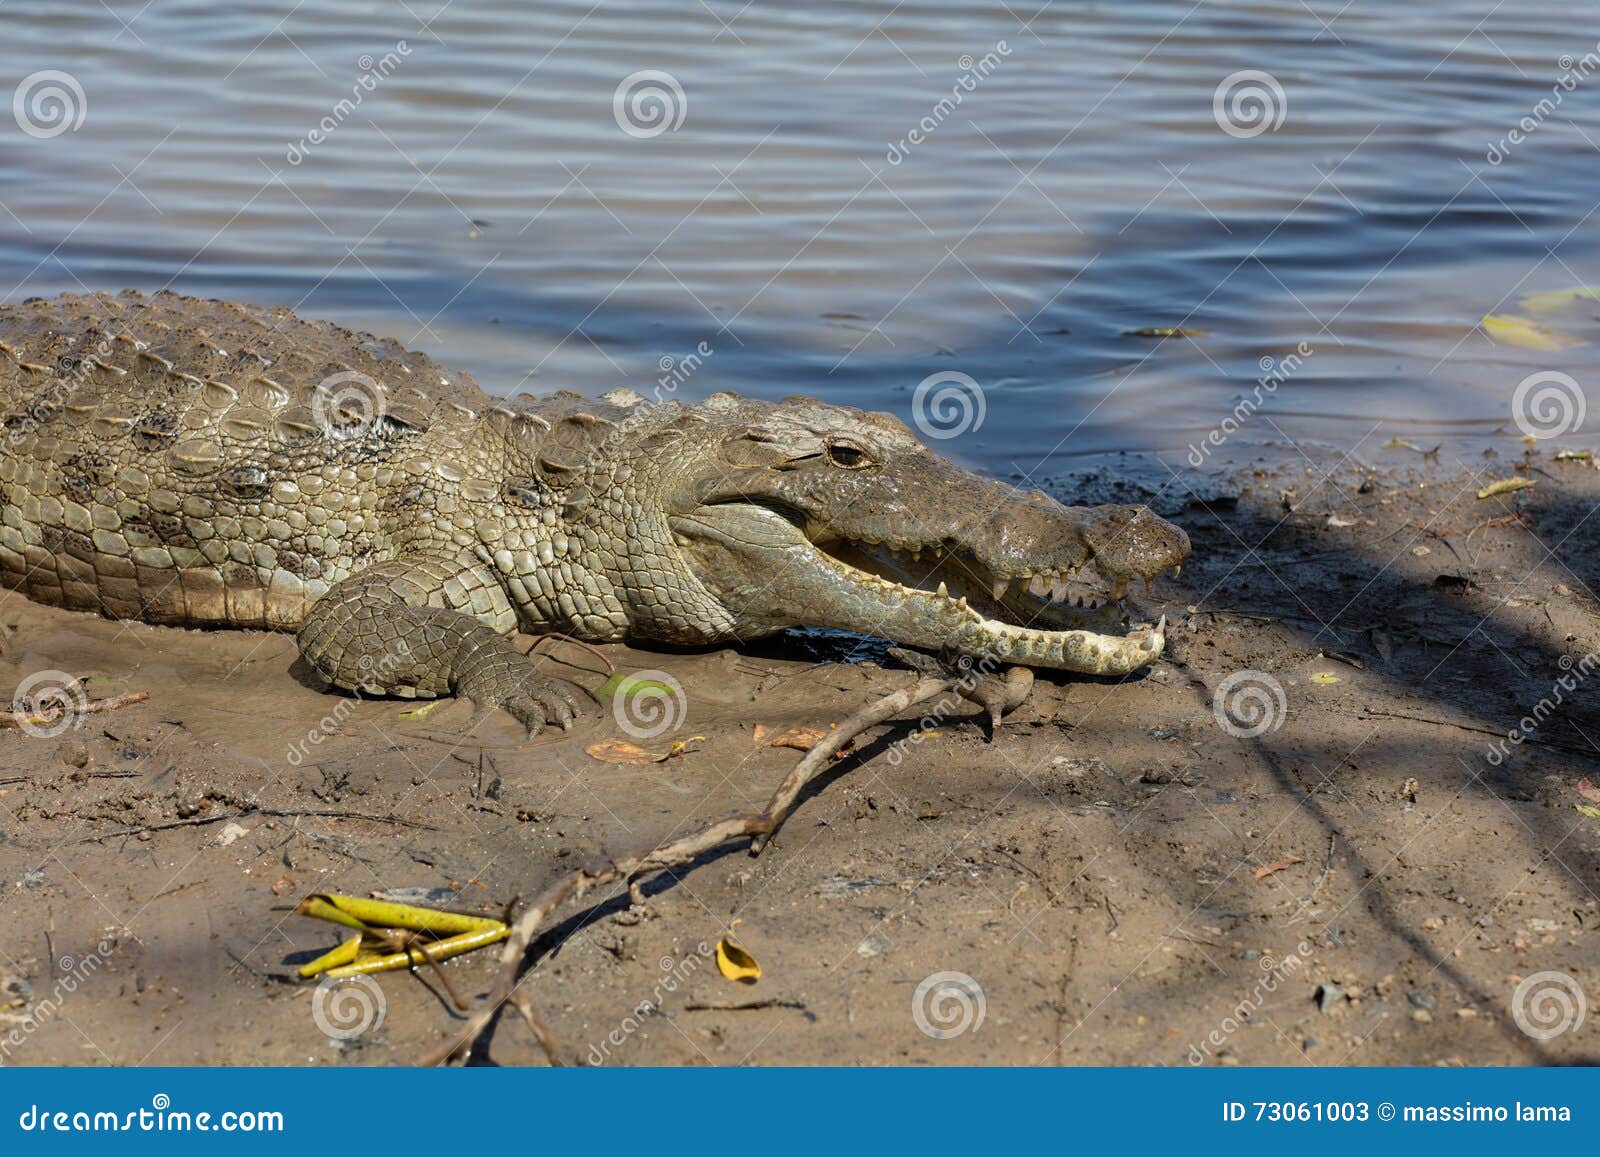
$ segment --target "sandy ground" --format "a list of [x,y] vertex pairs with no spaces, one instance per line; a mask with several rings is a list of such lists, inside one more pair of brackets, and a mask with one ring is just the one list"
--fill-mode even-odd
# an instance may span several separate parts
[[[912,719],[838,766],[759,859],[735,848],[651,885],[645,912],[610,893],[574,909],[539,944],[526,987],[574,1064],[1383,1064],[1588,1063],[1600,1055],[1596,1018],[1539,1040],[1518,1025],[1560,1027],[1561,988],[1515,1002],[1522,980],[1553,971],[1600,999],[1600,826],[1578,784],[1600,767],[1600,705],[1583,661],[1598,645],[1600,471],[1512,446],[1495,458],[1442,464],[1405,449],[1372,450],[1369,462],[1284,450],[1177,480],[1147,496],[1191,533],[1196,555],[1181,577],[1138,595],[1141,612],[1173,615],[1169,655],[1122,682],[1045,677],[992,743],[965,710],[907,747]],[[8,1064],[410,1064],[461,1023],[428,975],[382,977],[383,1018],[349,1041],[330,1038],[293,966],[337,941],[332,928],[285,910],[307,892],[449,887],[466,907],[491,912],[569,869],[762,804],[799,752],[755,745],[754,726],[825,725],[912,676],[790,639],[739,652],[677,654],[606,648],[618,669],[666,669],[686,688],[683,726],[646,746],[704,735],[688,753],[656,765],[605,765],[584,750],[618,730],[598,709],[572,734],[518,748],[497,724],[463,741],[459,706],[406,720],[402,703],[338,701],[306,681],[288,636],[147,628],[42,608],[7,595],[0,687],[49,669],[80,676],[93,697],[148,691],[149,701],[95,716],[54,738],[0,734],[0,1054]],[[1217,688],[1262,690],[1271,727],[1243,738],[1219,723]],[[727,981],[702,951],[737,919],[737,938],[765,970],[753,988]],[[525,1025],[506,1017],[477,1057],[508,1065],[545,1063]],[[1143,496],[1137,484],[1077,475],[1053,480],[1057,493],[1100,500]],[[463,993],[486,993],[496,962],[492,949],[446,966]],[[1536,487],[1483,501],[1475,491],[1520,465]],[[1491,745],[1544,699],[1540,721],[1493,763]],[[598,686],[594,657],[556,644],[573,678]],[[972,979],[962,993],[927,979],[943,972]]]

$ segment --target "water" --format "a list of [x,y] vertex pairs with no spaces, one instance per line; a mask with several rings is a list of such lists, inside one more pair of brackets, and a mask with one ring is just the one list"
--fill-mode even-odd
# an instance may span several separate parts
[[[915,386],[931,373],[965,373],[982,389],[984,420],[943,447],[996,472],[1033,474],[1090,455],[1139,450],[1179,470],[1270,366],[1294,368],[1230,437],[1225,457],[1293,437],[1373,456],[1394,435],[1462,450],[1510,432],[1515,385],[1537,369],[1571,374],[1600,424],[1596,345],[1540,353],[1492,342],[1476,322],[1528,292],[1599,283],[1600,85],[1593,6],[1571,2],[1052,3],[779,4],[371,2],[212,5],[197,0],[12,0],[0,9],[0,97],[42,69],[69,72],[70,129],[39,114],[31,136],[0,111],[0,299],[129,285],[282,304],[402,339],[472,373],[493,393],[670,384],[687,398],[727,387],[774,397],[802,392],[913,415]],[[1220,127],[1213,102],[1220,84],[1240,69],[1269,72],[1267,126]],[[668,73],[666,121],[616,119],[614,94],[641,69]],[[1200,337],[1142,338],[1127,331],[1168,325],[1203,331]],[[1557,107],[1539,110],[1563,76],[1579,78]],[[1520,144],[1506,138],[1524,116],[1535,124]],[[1586,307],[1579,337],[1600,328]]]

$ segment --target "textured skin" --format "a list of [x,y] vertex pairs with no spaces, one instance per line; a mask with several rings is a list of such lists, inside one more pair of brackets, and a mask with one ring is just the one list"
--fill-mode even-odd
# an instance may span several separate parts
[[[1046,570],[1057,585],[1080,563],[1149,577],[1188,553],[1183,534],[1138,508],[1071,511],[1037,495],[1019,499],[931,454],[896,419],[799,399],[776,406],[718,394],[701,406],[649,405],[629,390],[593,402],[570,393],[496,401],[470,380],[394,343],[273,309],[159,294],[75,295],[0,308],[0,495],[0,581],[42,603],[154,623],[298,630],[302,655],[335,686],[407,696],[465,695],[484,707],[503,706],[530,728],[569,723],[579,704],[571,685],[539,676],[506,637],[514,628],[605,641],[634,637],[681,644],[712,644],[808,623],[874,631],[904,641],[1093,671],[1129,670],[1152,657],[1149,638],[1003,633],[963,604],[863,576],[814,549],[795,526],[843,524],[848,538],[894,546],[957,541],[948,527],[930,526],[902,545],[898,525],[927,521],[925,485],[989,488],[1022,530],[972,539],[984,577],[1029,574],[1012,562],[1056,539],[1066,544]],[[792,559],[794,581],[774,585],[772,560]],[[844,466],[846,441],[871,457]],[[881,585],[889,615],[875,615]]]

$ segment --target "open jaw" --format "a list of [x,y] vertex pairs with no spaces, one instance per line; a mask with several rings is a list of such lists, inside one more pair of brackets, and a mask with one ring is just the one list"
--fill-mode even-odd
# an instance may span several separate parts
[[[872,541],[847,538],[769,507],[742,502],[703,507],[674,525],[689,541],[696,572],[752,627],[818,625],[885,637],[899,643],[1035,667],[1111,676],[1133,672],[1163,654],[1165,620],[1152,629],[1115,634],[1122,620],[1117,607],[1133,574],[1149,581],[1163,570],[1176,570],[1189,550],[1181,530],[1136,554],[1107,561],[1077,536],[1064,537],[1061,546],[1036,552],[1037,571],[999,563],[996,551],[948,539],[922,544],[909,539]],[[1110,588],[1105,602],[1089,580],[1091,568]],[[750,574],[754,548],[760,551],[759,575]],[[747,573],[729,582],[730,571]]]

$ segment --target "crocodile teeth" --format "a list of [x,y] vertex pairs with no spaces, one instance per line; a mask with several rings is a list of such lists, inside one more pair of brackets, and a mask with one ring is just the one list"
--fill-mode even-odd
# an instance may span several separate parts
[[1045,576],[1037,574],[1029,577],[1027,588],[1028,592],[1038,597],[1044,597],[1049,589]]
[[1067,579],[1058,573],[1050,589],[1050,597],[1053,601],[1062,602],[1068,597]]
[[997,601],[1003,598],[1010,584],[1011,580],[1007,577],[1000,577],[993,580],[992,589],[993,598]]
[[1178,578],[1181,572],[1182,564],[1175,564],[1172,570],[1172,576],[1175,581]]
[[948,591],[946,583],[941,581],[938,586],[936,593],[938,597],[944,598],[948,598]]

